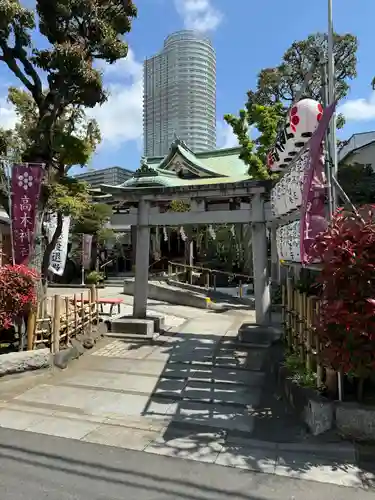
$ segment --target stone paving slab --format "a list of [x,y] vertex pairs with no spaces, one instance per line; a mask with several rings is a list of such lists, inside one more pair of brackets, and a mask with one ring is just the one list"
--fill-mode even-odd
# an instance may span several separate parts
[[193,436],[177,436],[169,438],[159,437],[150,443],[145,449],[146,452],[175,458],[179,458],[198,461],[206,463],[214,463],[222,449],[222,445],[215,434],[197,434]]
[[[100,388],[114,390],[130,391],[148,394],[154,391],[158,383],[164,384],[166,390],[175,390],[176,386],[180,387],[178,379],[174,382],[169,380],[161,379],[157,376],[145,376],[129,374],[110,373],[106,373],[88,370],[82,373],[80,373],[63,381],[63,384],[75,386],[85,386],[93,388]],[[182,383],[181,391],[183,387],[183,380]]]
[[226,430],[235,429],[251,433],[254,426],[254,418],[238,406],[190,401],[183,400],[178,402],[173,402],[168,409],[166,413],[174,421],[207,426]]
[[224,446],[215,463],[219,465],[232,467],[271,474],[275,472],[277,457],[277,450],[276,445],[272,444],[272,446],[266,447],[262,446],[256,447],[249,447],[230,445],[232,446]]
[[363,484],[360,475],[360,470],[355,464],[342,462],[342,461],[335,463],[323,456],[314,456],[308,453],[302,451],[299,453],[284,453],[278,456],[275,469],[275,474],[281,476],[286,476],[290,478],[296,478],[306,480],[316,481],[350,487],[361,487]]
[[81,439],[86,435],[96,429],[100,424],[97,423],[54,416],[48,416],[28,426],[24,430],[36,433],[50,435],[72,439]]
[[110,424],[112,425],[103,425],[84,436],[82,440],[88,442],[105,445],[141,451],[145,449],[152,441],[157,439],[159,432],[157,431],[145,430],[141,430],[130,428],[125,428],[121,426]]

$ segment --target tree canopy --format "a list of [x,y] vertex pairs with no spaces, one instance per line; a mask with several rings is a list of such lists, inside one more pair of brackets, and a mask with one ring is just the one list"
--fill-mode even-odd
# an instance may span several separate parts
[[[0,154],[8,154],[9,159],[44,163],[46,172],[41,201],[40,214],[50,209],[58,213],[56,233],[44,251],[42,273],[48,268],[50,254],[62,230],[62,219],[64,214],[76,217],[88,208],[89,198],[86,185],[68,177],[69,168],[74,165],[85,165],[101,139],[96,121],[87,119],[85,109],[103,104],[108,97],[103,85],[101,67],[105,64],[111,64],[127,55],[128,47],[124,37],[131,29],[131,22],[138,12],[131,0],[36,0],[36,17],[33,11],[23,6],[19,0],[0,0],[0,60],[19,81],[22,89],[14,88],[9,89],[9,99],[15,107],[19,121],[14,131],[0,131]],[[41,49],[34,42],[35,29],[44,39]],[[6,206],[6,199],[0,185],[0,202]]]
[[[287,111],[303,87],[301,99],[307,97],[320,100],[322,87],[321,68],[322,61],[327,59],[327,38],[325,34],[317,33],[309,36],[306,40],[294,42],[282,57],[282,61],[277,67],[262,69],[258,76],[256,89],[247,91],[247,100],[244,109],[240,110],[238,116],[229,114],[224,117],[226,121],[232,128],[241,148],[240,156],[249,167],[249,174],[255,179],[265,179],[270,177],[266,168],[266,152],[275,142],[278,130],[285,118]],[[334,45],[336,98],[341,99],[346,96],[349,90],[349,81],[356,77],[356,61],[357,41],[356,37],[350,34],[340,35],[334,34]],[[254,141],[249,136],[249,127],[258,129],[259,135]],[[343,117],[339,117],[338,125],[342,126],[344,122]],[[311,69],[311,78],[306,82],[306,76]]]

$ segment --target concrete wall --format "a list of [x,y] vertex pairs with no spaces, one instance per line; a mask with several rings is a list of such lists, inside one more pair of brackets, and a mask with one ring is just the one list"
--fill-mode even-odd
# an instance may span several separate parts
[[[171,286],[149,282],[148,285],[148,298],[151,299],[181,305],[205,309],[207,307],[205,295],[196,293],[190,290],[184,290]],[[134,280],[130,279],[124,281],[124,295],[134,295]]]

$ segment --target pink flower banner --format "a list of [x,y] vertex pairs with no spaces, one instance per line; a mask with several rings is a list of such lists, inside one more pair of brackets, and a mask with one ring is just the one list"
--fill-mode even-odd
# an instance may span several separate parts
[[309,141],[309,153],[310,155],[308,167],[305,171],[303,184],[301,214],[300,225],[300,245],[301,263],[305,264],[310,262],[309,255],[311,247],[317,235],[327,228],[327,224],[326,209],[325,204],[327,192],[323,148],[323,140],[336,106],[335,102],[323,110],[323,115],[317,129]]
[[13,166],[11,181],[11,210],[12,232],[12,241],[15,264],[19,264],[28,265],[29,261],[34,245],[36,217],[43,175],[43,166],[40,164],[19,164]]

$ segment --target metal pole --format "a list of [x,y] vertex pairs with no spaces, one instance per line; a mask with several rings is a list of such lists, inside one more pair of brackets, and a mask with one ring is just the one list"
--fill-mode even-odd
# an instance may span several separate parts
[[82,263],[81,272],[81,285],[83,286],[85,283],[85,277],[84,260],[84,234],[82,234],[82,247],[81,258],[82,260],[81,265]]
[[[329,104],[332,104],[335,99],[335,72],[334,49],[334,41],[333,18],[332,0],[328,0],[328,49],[327,53],[328,61],[328,94]],[[331,171],[333,176],[337,178],[338,167],[337,152],[336,129],[336,113],[334,113],[331,119],[329,129],[329,152],[331,164]],[[332,192],[333,210],[336,210],[338,203],[338,195],[335,184],[332,182]]]
[[[325,167],[327,184],[328,194],[329,214],[329,218],[331,218],[334,211],[333,201],[332,184],[332,175],[329,148],[329,138],[327,132],[325,139]],[[323,57],[321,64],[322,96],[323,107],[326,108],[328,105],[328,97],[327,74],[327,64]]]
[[[333,11],[332,4],[332,0],[328,0],[328,95],[330,105],[335,99],[335,72],[334,49]],[[336,114],[334,113],[330,122],[329,135],[329,146],[331,165],[331,178],[337,179],[338,175],[337,141],[336,140]],[[332,207],[334,212],[338,206],[338,193],[336,183],[332,181]],[[342,373],[340,370],[337,375],[338,377],[338,397],[341,402],[343,398],[343,380]]]
[[13,232],[12,211],[12,196],[11,187],[12,167],[12,163],[7,160],[3,160],[4,169],[4,173],[7,179],[8,202],[9,206],[10,233],[11,244],[12,260],[12,264],[14,267],[15,263],[15,256],[13,236]]

